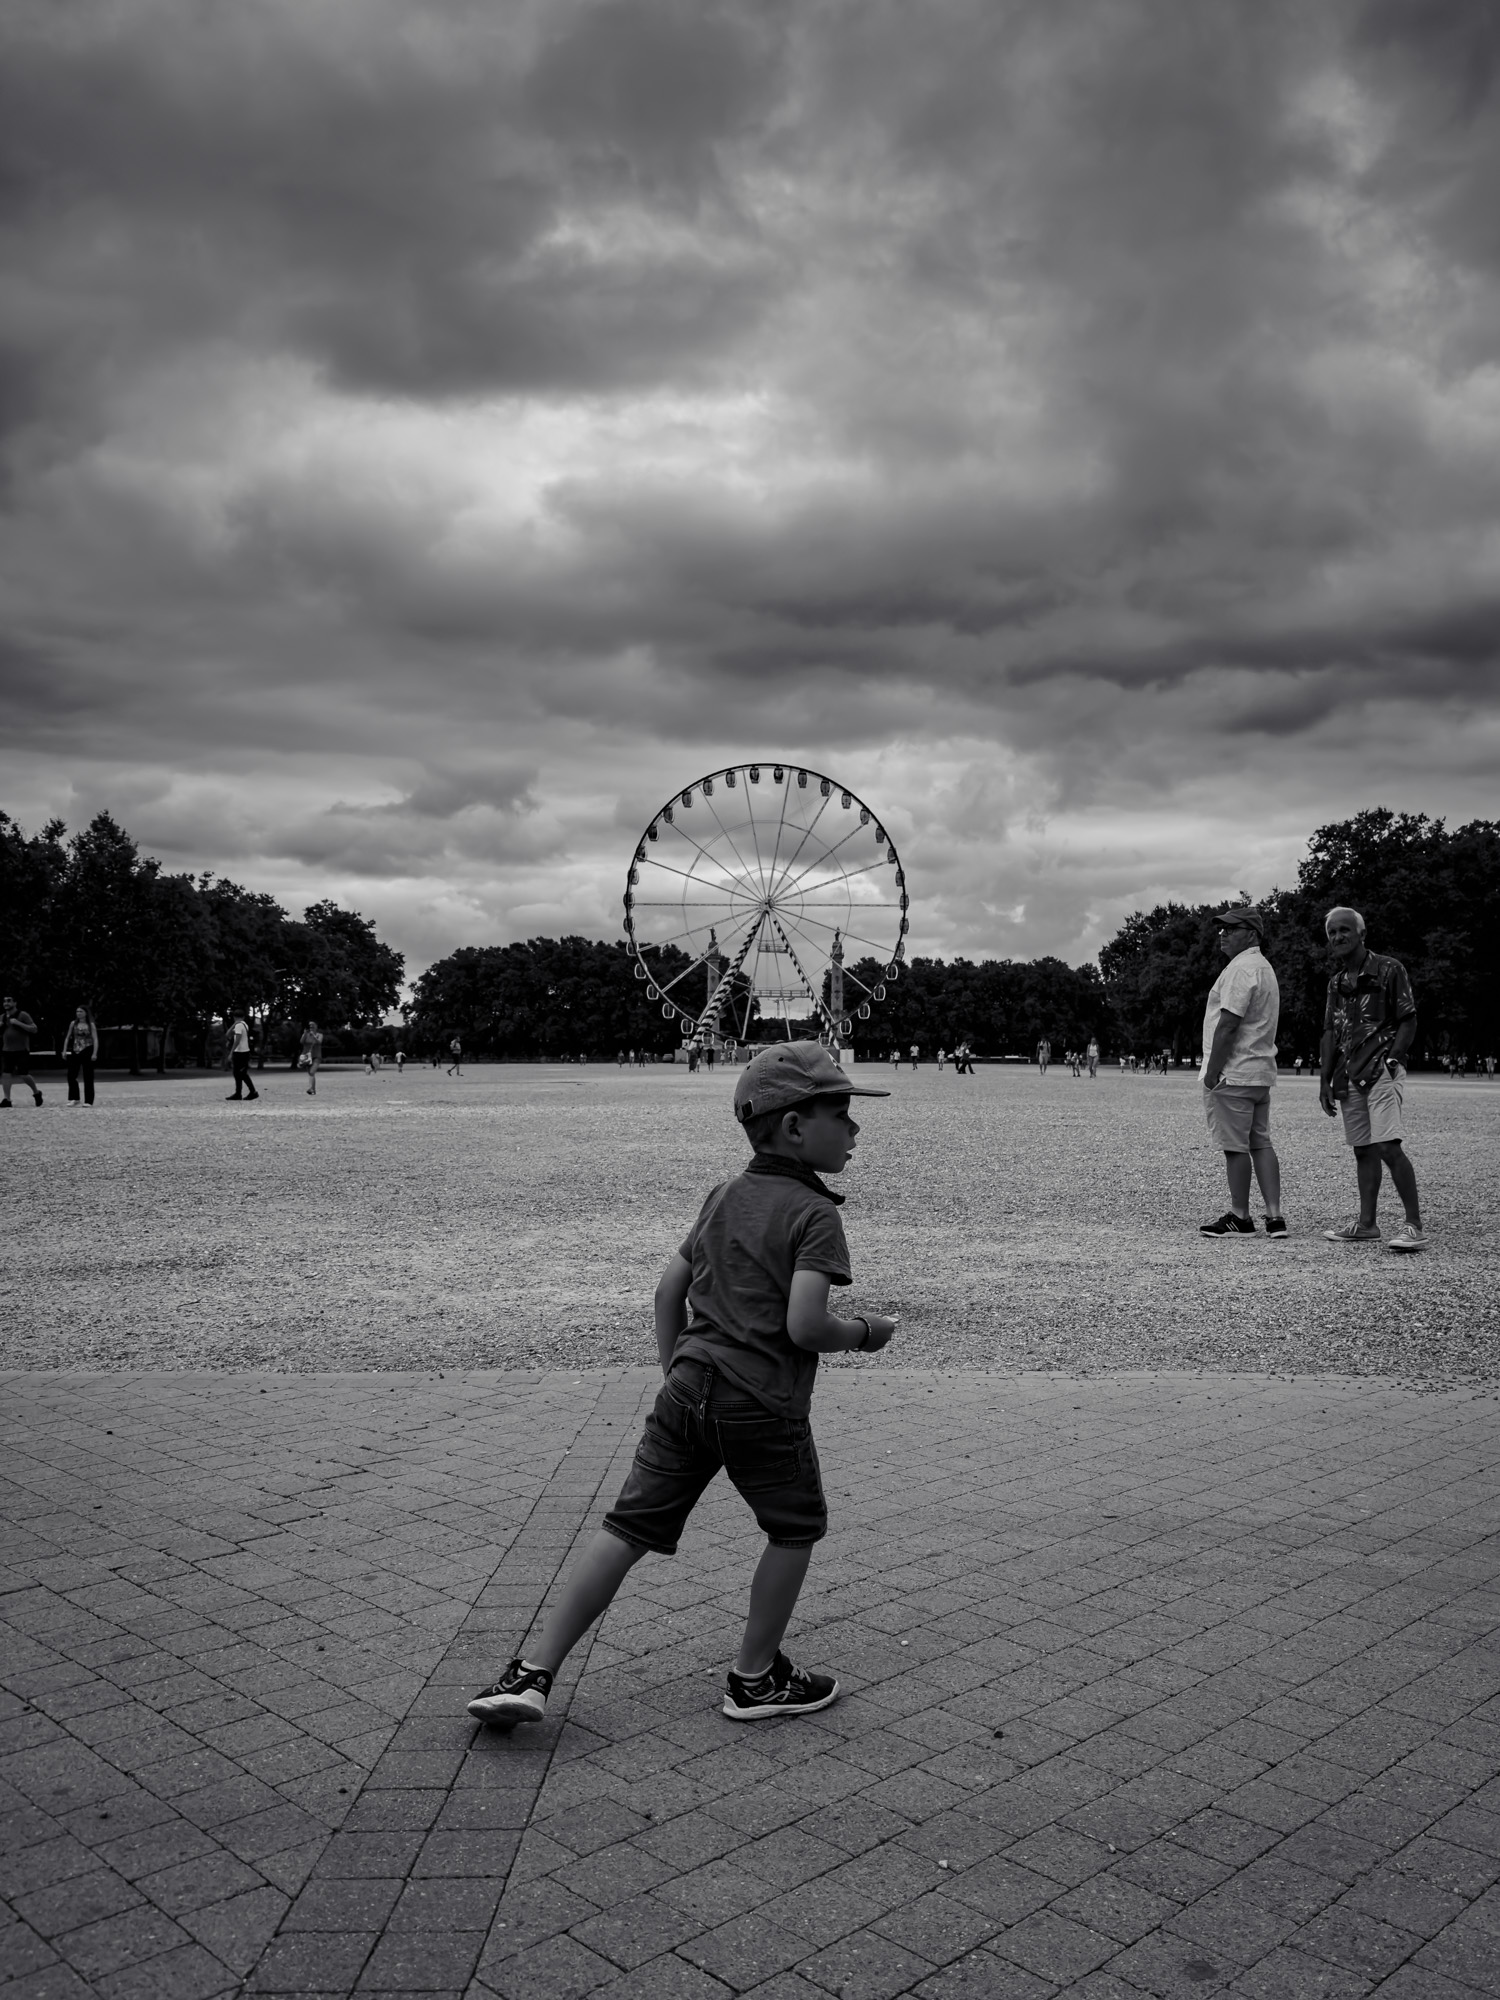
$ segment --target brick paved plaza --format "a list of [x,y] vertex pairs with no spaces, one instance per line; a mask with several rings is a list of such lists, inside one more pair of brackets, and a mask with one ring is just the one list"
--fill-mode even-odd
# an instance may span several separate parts
[[654,1378],[646,1370],[413,1376],[13,1375],[4,1378],[3,1707],[0,1712],[5,2000],[71,1995],[187,2000],[234,1994],[719,1996],[782,2000],[1215,1994],[1463,2000],[1500,1991],[1500,1428],[1494,1396],[1471,1388],[1424,1396],[1386,1383],[1213,1376],[902,1375],[869,1367],[828,1370],[815,1407],[834,1519],[791,1634],[795,1656],[839,1672],[846,1696],[819,1717],[745,1728],[716,1712],[757,1536],[720,1481],[674,1562],[647,1560],[559,1687],[546,1725],[508,1738],[469,1725],[461,1700],[517,1643],[619,1478]]

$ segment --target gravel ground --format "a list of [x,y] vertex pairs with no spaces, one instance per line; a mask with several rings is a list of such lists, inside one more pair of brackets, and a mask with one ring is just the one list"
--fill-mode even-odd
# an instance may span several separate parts
[[[729,1109],[729,1078],[675,1070],[521,1066],[327,1076],[315,1101],[287,1072],[266,1073],[259,1105],[226,1105],[220,1077],[106,1083],[95,1111],[69,1110],[54,1085],[40,1114],[23,1100],[4,1123],[9,1254],[0,1288],[0,1366],[332,1370],[591,1365],[652,1360],[650,1291],[708,1188],[745,1158]],[[1292,1238],[1204,1241],[1196,1224],[1224,1207],[1222,1164],[1203,1133],[1195,1076],[1072,1078],[1066,1069],[993,1068],[967,1079],[860,1071],[896,1094],[864,1107],[865,1138],[843,1181],[857,1283],[848,1306],[901,1307],[904,1331],[881,1363],[1070,1370],[1169,1368],[1384,1375],[1419,1384],[1500,1380],[1495,1221],[1500,1164],[1500,1086],[1414,1078],[1408,1094],[1409,1142],[1435,1247],[1418,1258],[1325,1243],[1320,1230],[1354,1212],[1352,1158],[1308,1082],[1282,1081],[1272,1106]],[[1393,1228],[1400,1211],[1387,1185],[1383,1221]]]

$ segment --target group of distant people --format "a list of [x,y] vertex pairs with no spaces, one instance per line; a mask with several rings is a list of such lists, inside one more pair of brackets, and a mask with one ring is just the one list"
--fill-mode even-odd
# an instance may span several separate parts
[[[14,995],[6,994],[0,1002],[0,1108],[12,1108],[12,1088],[22,1082],[31,1090],[36,1107],[44,1104],[44,1095],[31,1073],[31,1041],[38,1031],[36,1021],[20,1006]],[[99,1047],[98,1029],[90,1008],[79,1004],[63,1038],[62,1052],[66,1066],[70,1106],[95,1104],[95,1065]]]

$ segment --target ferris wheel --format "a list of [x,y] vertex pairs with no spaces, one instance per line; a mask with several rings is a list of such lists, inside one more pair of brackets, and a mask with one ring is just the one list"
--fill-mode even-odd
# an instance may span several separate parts
[[[666,1018],[679,1017],[686,1037],[748,1041],[754,1020],[790,1020],[816,1015],[822,1040],[846,1042],[856,1017],[866,1020],[900,970],[909,926],[906,878],[894,842],[866,802],[825,774],[793,765],[750,763],[721,769],[684,788],[655,813],[635,848],[624,893],[624,928],[641,977]],[[864,965],[863,978],[845,960]]]

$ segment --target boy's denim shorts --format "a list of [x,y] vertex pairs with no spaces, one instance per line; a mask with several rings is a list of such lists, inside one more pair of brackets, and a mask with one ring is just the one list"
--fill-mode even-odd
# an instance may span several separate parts
[[675,1554],[688,1515],[722,1466],[771,1543],[782,1547],[809,1547],[827,1533],[827,1511],[816,1450],[808,1419],[770,1416],[762,1405],[725,1381],[712,1367],[691,1359],[677,1362],[659,1393],[620,1495],[601,1525],[626,1542],[658,1553]]

